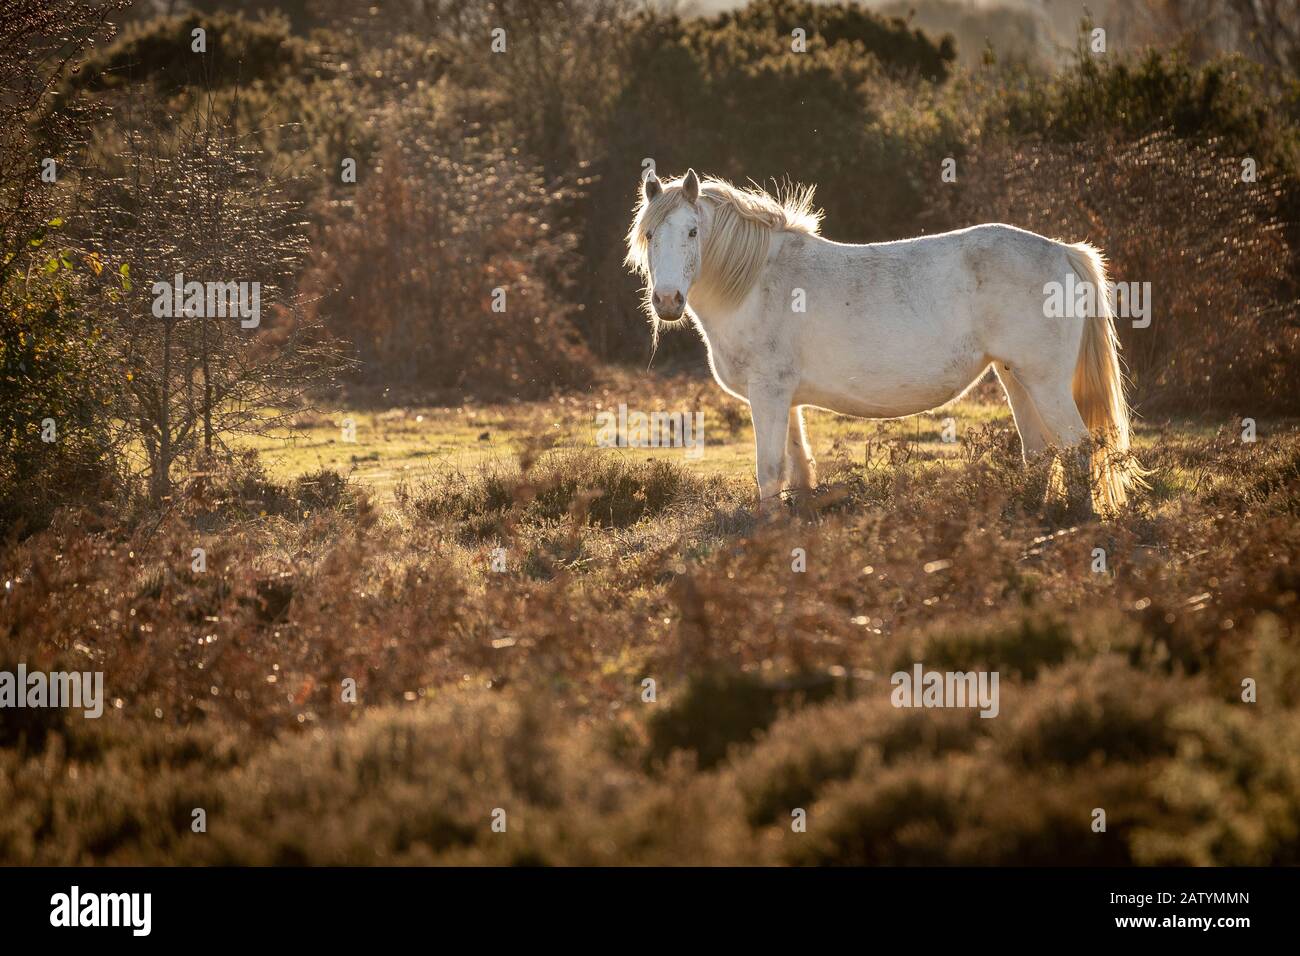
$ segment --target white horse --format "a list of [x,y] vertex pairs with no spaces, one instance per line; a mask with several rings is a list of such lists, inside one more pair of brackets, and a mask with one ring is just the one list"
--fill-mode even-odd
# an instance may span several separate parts
[[[834,242],[819,235],[820,212],[813,210],[811,188],[779,200],[757,189],[742,190],[712,177],[701,183],[693,170],[666,185],[651,173],[645,180],[628,240],[627,264],[646,280],[646,303],[657,343],[660,326],[694,321],[707,345],[711,370],[722,388],[752,406],[760,507],[767,510],[777,503],[783,486],[799,491],[816,487],[815,468],[801,413],[807,405],[865,418],[900,418],[934,409],[964,394],[992,364],[1008,396],[1025,455],[1051,448],[1069,448],[1094,439],[1090,470],[1097,504],[1111,512],[1123,504],[1130,488],[1143,484],[1143,471],[1128,454],[1130,425],[1103,259],[1092,245],[1064,243],[1007,225],[989,224],[916,239],[858,245]],[[1044,302],[1052,283],[1064,284],[1071,273],[1094,290],[1096,307],[1079,318],[1048,318]]]

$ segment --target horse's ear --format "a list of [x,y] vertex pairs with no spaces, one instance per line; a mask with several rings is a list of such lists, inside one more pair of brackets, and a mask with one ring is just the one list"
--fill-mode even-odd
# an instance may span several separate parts
[[683,187],[686,198],[691,204],[695,204],[699,198],[700,186],[699,180],[695,172],[692,167],[687,173],[683,180]]
[[642,185],[644,198],[648,202],[657,197],[662,191],[662,185],[656,174],[651,170],[643,181]]

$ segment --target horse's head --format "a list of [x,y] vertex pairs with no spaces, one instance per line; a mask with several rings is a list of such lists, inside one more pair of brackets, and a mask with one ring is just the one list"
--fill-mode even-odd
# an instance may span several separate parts
[[648,302],[657,318],[666,322],[676,321],[683,316],[691,287],[698,276],[701,262],[701,234],[705,225],[705,215],[700,200],[700,181],[692,169],[678,182],[664,186],[652,171],[644,180],[642,186],[643,200],[629,236],[628,262],[641,271],[646,280]]

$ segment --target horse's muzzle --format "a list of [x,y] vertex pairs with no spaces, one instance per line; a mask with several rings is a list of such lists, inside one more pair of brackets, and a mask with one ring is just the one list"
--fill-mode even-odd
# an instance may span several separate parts
[[674,321],[682,317],[685,307],[685,299],[682,293],[677,290],[662,292],[656,290],[653,294],[652,303],[656,315],[663,320]]

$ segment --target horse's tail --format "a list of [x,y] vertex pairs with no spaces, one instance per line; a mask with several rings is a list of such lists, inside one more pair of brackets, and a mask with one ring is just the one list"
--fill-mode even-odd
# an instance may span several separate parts
[[1124,393],[1124,379],[1104,260],[1100,251],[1085,242],[1065,246],[1066,256],[1079,278],[1092,285],[1098,307],[1097,315],[1086,317],[1072,387],[1075,402],[1095,444],[1091,464],[1094,485],[1103,504],[1112,513],[1126,502],[1130,488],[1147,487],[1145,476],[1149,474],[1130,453],[1130,425],[1131,411]]

